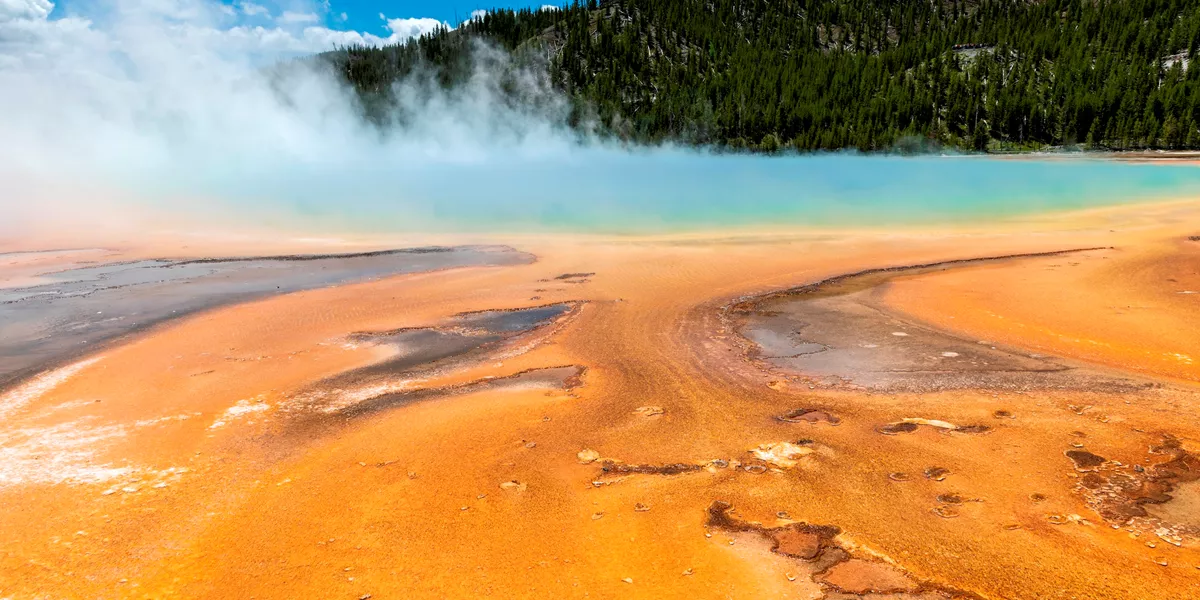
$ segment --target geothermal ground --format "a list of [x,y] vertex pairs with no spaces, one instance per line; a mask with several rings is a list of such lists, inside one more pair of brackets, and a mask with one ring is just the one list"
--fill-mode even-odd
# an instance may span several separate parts
[[875,598],[1200,598],[1200,240],[1200,204],[1179,203],[1072,214],[955,232],[758,234],[646,238],[515,239],[381,252],[243,248],[240,254],[174,246],[0,253],[0,598]]

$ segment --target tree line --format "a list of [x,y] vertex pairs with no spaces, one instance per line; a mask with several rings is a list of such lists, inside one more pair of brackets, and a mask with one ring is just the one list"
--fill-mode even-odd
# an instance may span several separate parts
[[343,48],[321,56],[357,92],[366,114],[377,121],[404,117],[404,103],[392,84],[416,77],[446,89],[461,85],[479,68],[481,55],[497,50],[509,57],[497,63],[505,102],[537,102],[521,86],[520,70],[536,70],[569,101],[568,125],[634,143],[681,143],[768,152],[852,148],[868,151],[945,146],[988,151],[1028,150],[1068,146],[1115,150],[1200,148],[1200,68],[1190,68],[1200,45],[1200,3],[1188,0],[929,0],[902,2],[875,0],[579,0],[558,10],[494,10],[453,30],[440,30],[395,46]]

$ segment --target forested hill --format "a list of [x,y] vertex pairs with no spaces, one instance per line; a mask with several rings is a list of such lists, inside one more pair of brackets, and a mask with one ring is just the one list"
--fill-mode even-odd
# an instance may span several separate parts
[[[673,142],[762,151],[854,148],[876,150],[929,144],[993,151],[1076,145],[1095,149],[1200,148],[1200,68],[1188,68],[1191,57],[1200,51],[1200,2],[1190,0],[591,0],[556,10],[496,10],[453,31],[443,31],[394,47],[345,49],[323,55],[360,93],[366,110],[377,120],[403,113],[403,101],[390,84],[414,73],[434,73],[437,85],[456,86],[467,78],[485,50],[498,48],[515,56],[515,65],[537,71],[569,100],[568,123],[637,143]],[[545,100],[523,91],[515,76],[505,86],[507,101],[534,103]]]

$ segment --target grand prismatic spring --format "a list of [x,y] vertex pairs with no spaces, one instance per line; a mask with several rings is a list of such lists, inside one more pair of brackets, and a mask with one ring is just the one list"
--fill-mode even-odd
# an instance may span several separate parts
[[0,599],[531,599],[1076,600],[1200,598],[1200,77],[1200,7],[1166,0],[880,2],[876,0],[599,0],[484,10],[470,2],[152,0],[0,0]]
[[[14,239],[3,255],[0,417],[0,588],[10,597],[378,597],[1181,598],[1200,593],[1196,394],[1200,339],[1194,324],[1200,297],[1200,215],[1194,197],[1200,174],[1191,164],[963,158],[694,158],[695,178],[673,156],[612,188],[613,205],[498,198],[499,231],[487,232],[468,206],[442,205],[439,233],[380,232],[381,224],[316,239],[307,234],[232,236],[200,232],[81,240],[74,248]],[[718,185],[722,171],[769,170],[769,186]],[[813,218],[803,197],[842,213]],[[677,182],[695,200],[659,193]],[[996,182],[974,194],[971,179]]]

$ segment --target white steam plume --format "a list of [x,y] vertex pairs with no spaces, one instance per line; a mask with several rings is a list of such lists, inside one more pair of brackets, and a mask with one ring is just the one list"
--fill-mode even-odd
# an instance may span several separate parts
[[449,93],[419,77],[394,90],[407,109],[403,127],[386,132],[364,121],[355,94],[314,61],[297,61],[269,77],[266,71],[276,61],[351,44],[375,45],[398,42],[448,25],[432,19],[386,19],[388,38],[316,25],[322,5],[280,10],[249,2],[228,5],[212,0],[123,0],[53,19],[51,0],[0,0],[0,138],[0,239],[77,227],[96,228],[151,212],[224,214],[243,209],[253,219],[279,208],[313,207],[323,193],[328,204],[314,209],[324,217],[332,205],[340,217],[365,210],[353,203],[370,184],[372,203],[391,202],[406,216],[437,213],[418,191],[438,186],[446,165],[493,165],[532,156],[559,156],[575,142],[562,124],[568,104],[553,91],[540,70],[518,72],[518,87],[537,97],[538,114],[499,101],[498,71],[512,74],[506,54],[480,47],[476,70],[466,85]]

